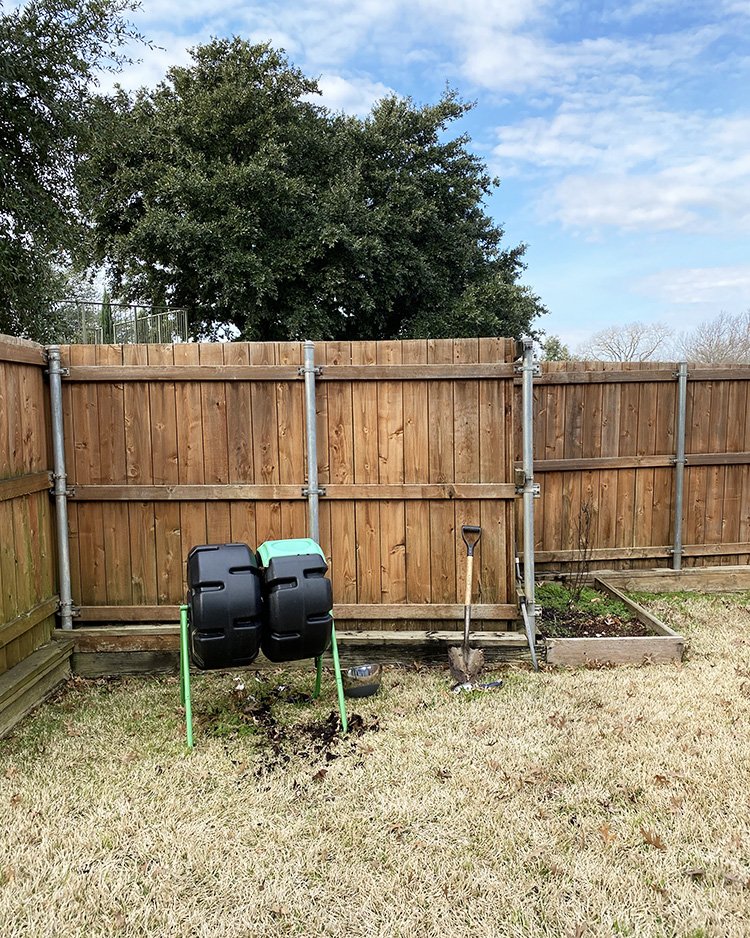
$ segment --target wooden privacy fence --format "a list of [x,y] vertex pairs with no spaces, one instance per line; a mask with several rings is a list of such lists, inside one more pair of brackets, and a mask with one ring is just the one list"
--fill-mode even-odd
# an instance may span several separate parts
[[[542,490],[535,512],[535,556],[542,569],[566,570],[580,555],[578,531],[584,505],[591,506],[589,545],[592,567],[640,567],[671,566],[675,529],[678,380],[676,364],[569,362],[543,364],[535,383],[535,473]],[[683,565],[742,564],[750,562],[750,366],[715,367],[688,365],[685,435],[684,500],[682,510]]]
[[[255,547],[266,539],[307,534],[305,432],[301,342],[62,347],[62,363],[70,369],[63,386],[67,470],[71,493],[69,512],[73,598],[80,606],[79,622],[174,622],[184,591],[185,557],[191,545],[238,540]],[[483,531],[475,590],[477,628],[507,628],[515,617],[513,437],[513,340],[486,339],[316,344],[316,365],[321,367],[316,393],[321,542],[330,564],[337,618],[345,628],[431,628],[454,627],[462,615],[465,552],[459,535],[462,523],[481,524]]]
[[[46,413],[48,408],[43,373],[45,362],[42,346],[0,336],[0,676],[31,656],[33,652],[48,641],[54,628],[57,605],[52,506],[49,495],[51,479]],[[14,691],[0,682],[0,710],[4,708],[6,691],[11,695]]]

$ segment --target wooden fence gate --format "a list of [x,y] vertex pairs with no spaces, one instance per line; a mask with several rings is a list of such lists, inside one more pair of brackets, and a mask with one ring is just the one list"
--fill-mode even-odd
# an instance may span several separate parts
[[[185,557],[193,544],[237,540],[257,547],[263,540],[307,534],[304,396],[301,343],[63,346],[62,362],[69,370],[63,384],[67,472],[72,491],[69,508],[73,599],[80,607],[80,623],[174,623],[185,589]],[[504,339],[316,343],[318,457],[321,541],[331,569],[337,619],[345,629],[447,629],[461,624],[465,557],[459,529],[463,523],[481,524],[483,533],[478,556],[476,629],[508,629],[515,618],[513,438],[514,417],[513,366],[515,342]]]

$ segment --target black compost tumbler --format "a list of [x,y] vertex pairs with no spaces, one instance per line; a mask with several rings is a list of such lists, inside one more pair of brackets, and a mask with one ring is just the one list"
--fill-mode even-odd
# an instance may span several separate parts
[[332,589],[323,552],[314,539],[302,538],[264,542],[255,555],[246,544],[203,545],[192,548],[188,556],[188,613],[190,659],[201,670],[241,667],[252,664],[261,649],[268,659],[276,663],[320,657],[329,648],[332,635]]

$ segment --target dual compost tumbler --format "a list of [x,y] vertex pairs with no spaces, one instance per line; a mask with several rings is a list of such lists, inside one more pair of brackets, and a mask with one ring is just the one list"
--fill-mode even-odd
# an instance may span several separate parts
[[180,608],[180,674],[181,700],[185,709],[188,748],[193,747],[190,663],[202,670],[248,667],[261,651],[268,660],[278,663],[314,658],[316,666],[315,698],[320,694],[322,675],[322,656],[330,648],[332,652],[342,730],[347,731],[347,718],[338,650],[332,612],[332,590],[322,549],[312,538],[265,541],[255,554],[247,544],[200,545],[191,549],[187,562],[188,595],[186,604]]

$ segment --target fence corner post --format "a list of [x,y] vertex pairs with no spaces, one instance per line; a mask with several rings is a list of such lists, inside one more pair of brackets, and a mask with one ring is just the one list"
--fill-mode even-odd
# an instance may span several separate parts
[[59,346],[47,346],[46,351],[48,366],[52,430],[54,495],[56,512],[56,525],[58,552],[58,566],[61,626],[63,630],[72,630],[73,606],[71,588],[69,546],[68,541],[68,516],[67,505],[68,491],[65,458],[61,379],[63,374],[67,373],[61,366]]

